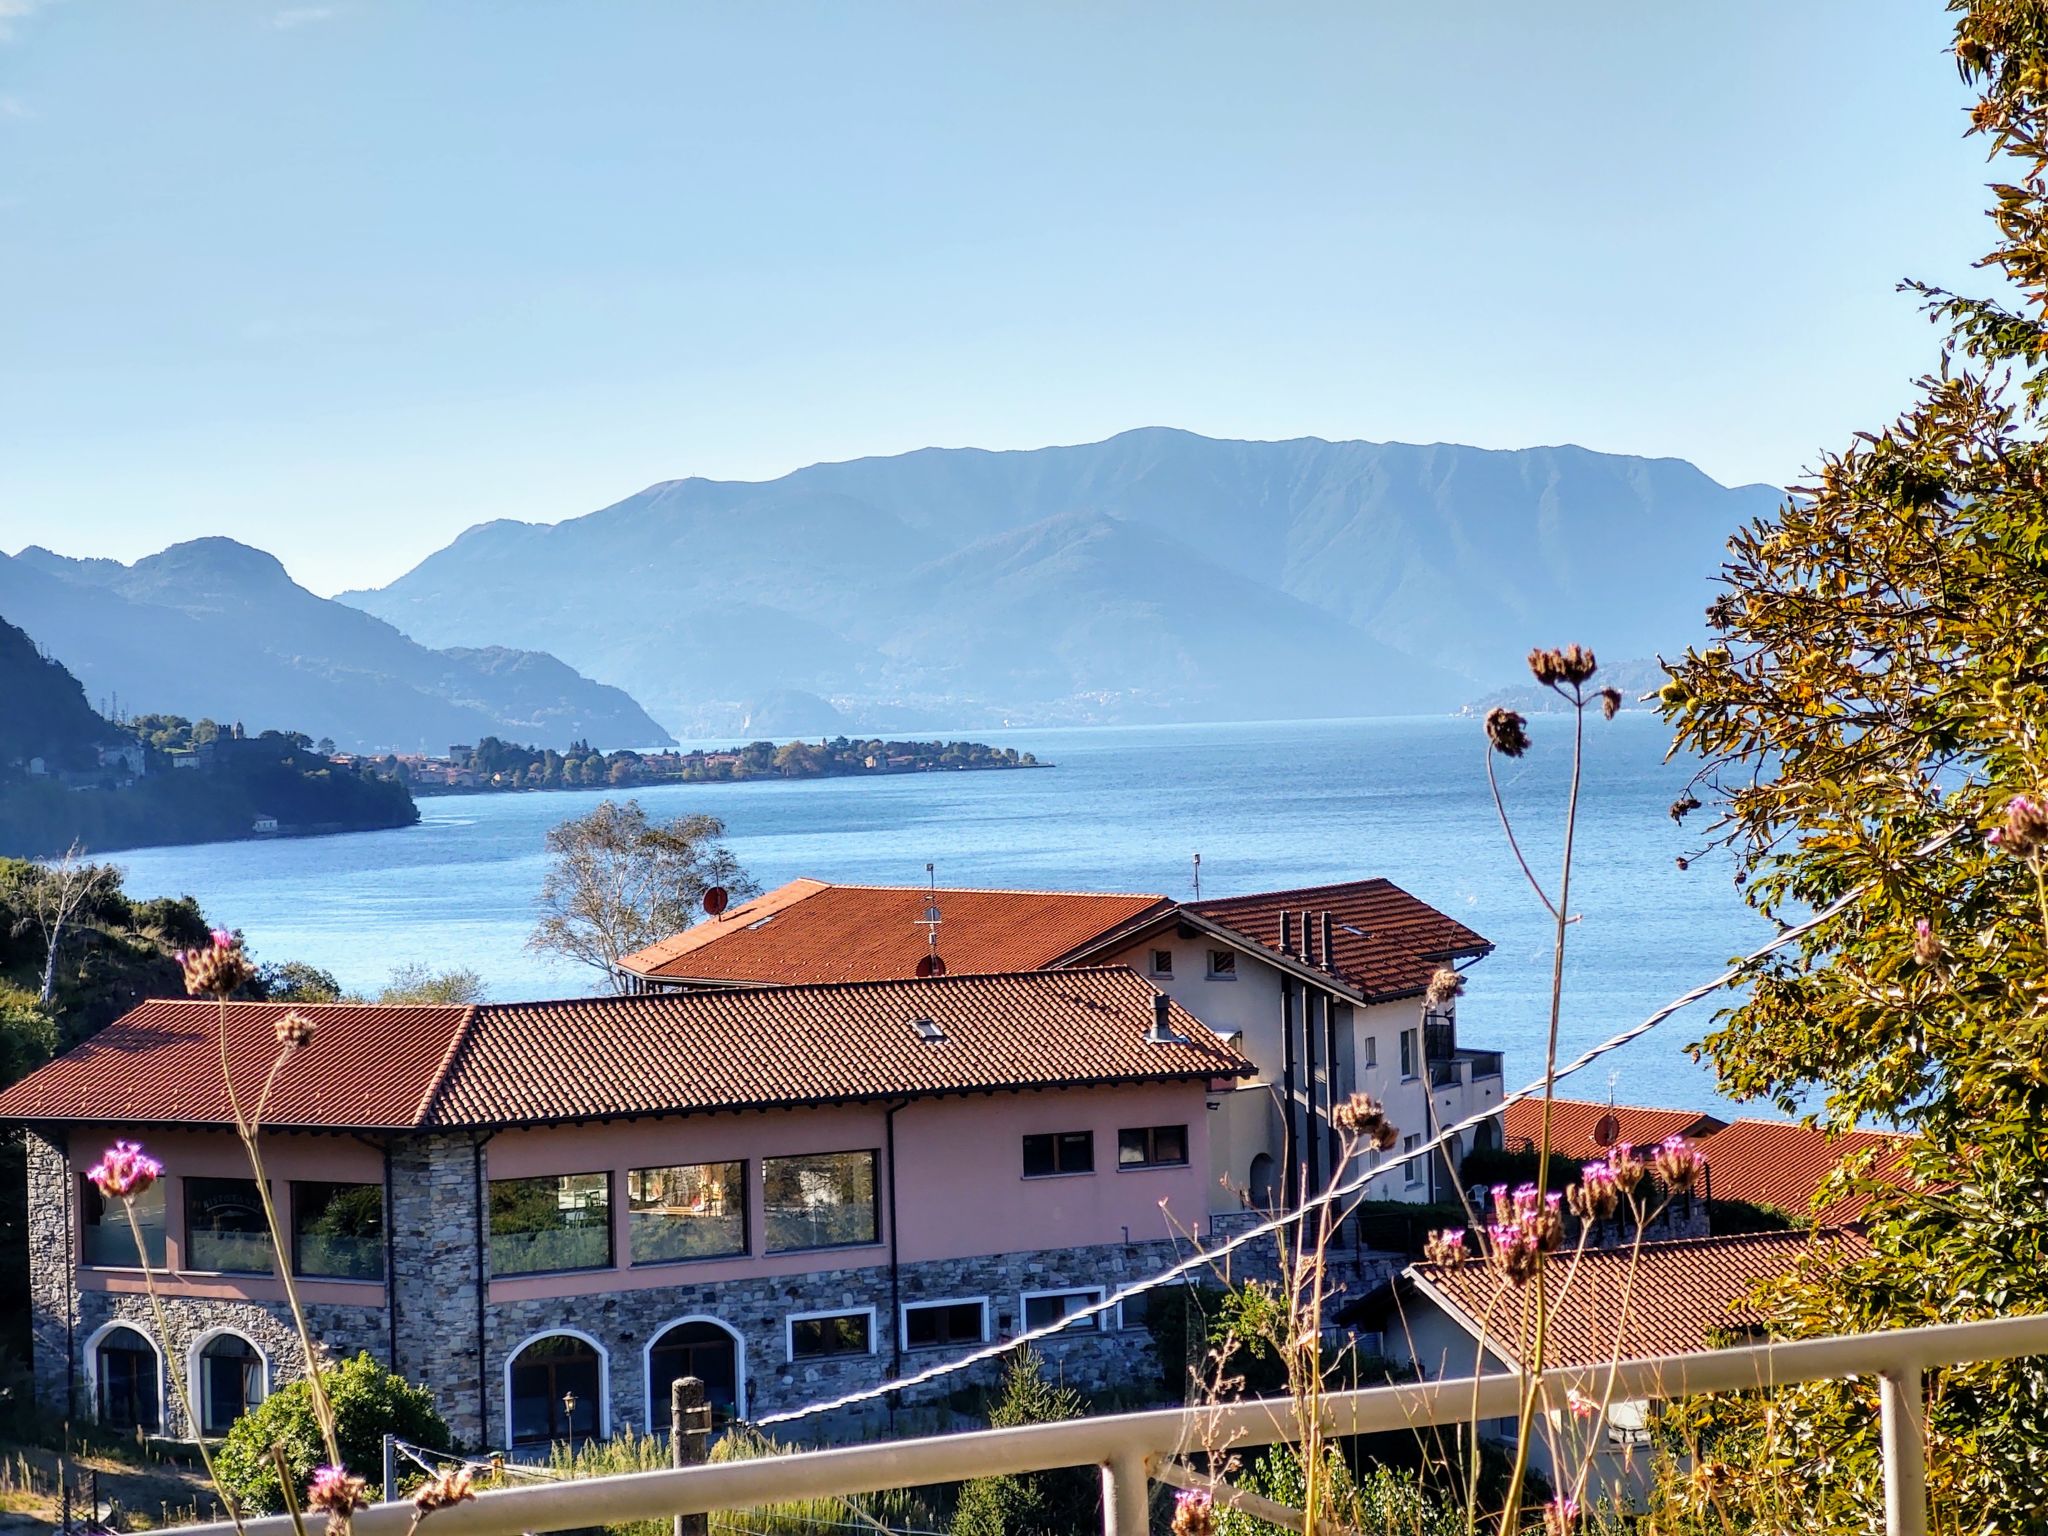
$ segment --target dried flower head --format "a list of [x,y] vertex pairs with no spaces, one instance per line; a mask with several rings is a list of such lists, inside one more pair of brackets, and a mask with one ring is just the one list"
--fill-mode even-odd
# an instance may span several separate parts
[[417,1512],[417,1518],[474,1498],[471,1470],[466,1466],[456,1465],[447,1468],[431,1477],[415,1491],[412,1501]]
[[1623,696],[1617,688],[1608,686],[1598,692],[1603,718],[1611,720],[1616,716],[1623,704]]
[[276,1037],[280,1045],[288,1051],[294,1051],[304,1046],[311,1040],[316,1028],[314,1022],[296,1010],[291,1010],[280,1017],[275,1024]]
[[1383,1109],[1377,1100],[1364,1093],[1353,1093],[1344,1101],[1336,1105],[1331,1112],[1331,1123],[1338,1132],[1348,1137],[1363,1137],[1377,1141],[1380,1132],[1386,1123]]
[[1399,1140],[1399,1131],[1392,1123],[1383,1120],[1372,1136],[1374,1148],[1383,1153],[1392,1150]]
[[1598,668],[1594,652],[1575,643],[1561,648],[1532,650],[1528,658],[1532,673],[1539,684],[1554,687],[1560,684],[1579,685],[1590,679]]
[[1569,1187],[1568,1203],[1575,1214],[1585,1221],[1607,1220],[1614,1216],[1619,1206],[1620,1194],[1613,1170],[1604,1162],[1593,1162],[1581,1166],[1582,1181]]
[[308,1486],[305,1504],[308,1512],[324,1512],[328,1515],[327,1530],[331,1536],[346,1536],[351,1528],[352,1514],[368,1504],[366,1480],[352,1476],[342,1467],[325,1465],[315,1468]]
[[1643,1163],[1635,1157],[1633,1145],[1627,1142],[1618,1142],[1609,1149],[1607,1165],[1617,1188],[1624,1197],[1632,1195],[1644,1177],[1645,1171]]
[[144,1154],[140,1143],[117,1141],[87,1173],[88,1179],[107,1197],[133,1197],[149,1189],[164,1172],[162,1163]]
[[2026,794],[2016,794],[2006,803],[2002,821],[1986,838],[1987,845],[2022,858],[2030,857],[2048,843],[2048,804],[2038,797]]
[[1484,721],[1485,732],[1493,749],[1510,758],[1518,758],[1526,752],[1530,744],[1525,716],[1500,706],[1488,711]]
[[1464,975],[1452,967],[1444,966],[1434,972],[1425,991],[1424,1000],[1428,1008],[1437,1009],[1461,995],[1466,984]]
[[1513,1283],[1522,1284],[1534,1275],[1539,1261],[1539,1249],[1534,1233],[1521,1224],[1496,1222],[1487,1228],[1487,1259],[1490,1265]]
[[1579,1501],[1568,1492],[1556,1496],[1543,1506],[1545,1536],[1562,1536],[1573,1529],[1577,1523],[1580,1512]]
[[216,929],[210,936],[210,944],[196,949],[179,951],[174,955],[182,970],[187,991],[189,995],[226,998],[250,980],[254,974],[241,943],[229,931]]
[[1213,1536],[1215,1521],[1212,1495],[1205,1489],[1181,1489],[1176,1494],[1171,1525],[1172,1536]]
[[1929,919],[1921,918],[1916,922],[1912,950],[1913,959],[1922,967],[1932,967],[1940,961],[1943,951],[1939,937]]
[[1674,801],[1669,809],[1669,815],[1674,822],[1682,822],[1690,812],[1699,808],[1701,802],[1689,792],[1682,795]]
[[1465,1229],[1442,1229],[1429,1232],[1423,1248],[1423,1256],[1426,1262],[1445,1267],[1458,1267],[1466,1263],[1469,1257]]
[[1652,1159],[1653,1169],[1671,1192],[1678,1193],[1689,1191],[1698,1176],[1706,1167],[1706,1156],[1684,1137],[1676,1135],[1664,1139]]

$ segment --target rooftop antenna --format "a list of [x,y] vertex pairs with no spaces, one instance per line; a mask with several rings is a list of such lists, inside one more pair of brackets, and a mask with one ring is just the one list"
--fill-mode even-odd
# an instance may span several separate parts
[[1201,893],[1200,887],[1201,855],[1197,850],[1192,856],[1193,874],[1193,898],[1199,901]]
[[945,964],[938,951],[938,932],[943,920],[937,896],[934,864],[927,861],[928,893],[922,916],[914,921],[914,925],[924,927],[927,935],[927,954],[918,962],[916,973],[921,979],[945,975]]

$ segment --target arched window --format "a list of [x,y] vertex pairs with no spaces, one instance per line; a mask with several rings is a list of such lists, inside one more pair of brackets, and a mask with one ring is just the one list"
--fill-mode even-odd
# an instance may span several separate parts
[[266,1361],[254,1345],[240,1335],[220,1332],[207,1341],[199,1351],[194,1372],[197,1384],[201,1434],[210,1437],[225,1435],[236,1420],[262,1401],[267,1394]]
[[1249,1195],[1254,1209],[1268,1211],[1275,1208],[1277,1193],[1274,1175],[1275,1161],[1269,1153],[1259,1152],[1252,1159],[1249,1170]]
[[701,1318],[677,1322],[658,1335],[648,1348],[649,1426],[658,1430],[669,1422],[673,1383],[684,1376],[695,1376],[704,1382],[707,1400],[720,1420],[738,1416],[742,1411],[743,1373],[738,1335],[718,1322]]
[[100,1422],[110,1428],[160,1433],[162,1429],[159,1357],[149,1340],[135,1328],[117,1324],[101,1334],[93,1351],[95,1401]]
[[604,1354],[590,1341],[576,1334],[553,1333],[529,1341],[512,1356],[507,1368],[510,1436],[513,1447],[542,1446],[557,1442],[573,1443],[604,1433],[603,1395],[605,1388]]
[[1472,1152],[1488,1152],[1496,1149],[1497,1142],[1497,1133],[1495,1123],[1491,1120],[1484,1120],[1474,1127],[1472,1138]]

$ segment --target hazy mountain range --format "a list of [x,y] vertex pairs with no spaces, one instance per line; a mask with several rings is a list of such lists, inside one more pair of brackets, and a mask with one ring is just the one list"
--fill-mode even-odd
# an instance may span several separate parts
[[810,467],[766,483],[666,481],[596,512],[549,526],[502,520],[474,527],[386,588],[340,595],[429,645],[513,644],[545,649],[591,676],[628,689],[667,725],[690,732],[735,728],[771,695],[781,717],[815,694],[818,720],[866,727],[1179,718],[1231,719],[1452,710],[1517,678],[1530,645],[1578,640],[1619,659],[1669,651],[1696,635],[1727,534],[1779,500],[1770,486],[1722,487],[1686,462],[1607,455],[1568,446],[1508,451],[1318,440],[1245,443],[1148,428],[1090,445],[1011,452],[945,448]]
[[34,546],[0,560],[0,612],[77,677],[91,700],[129,712],[157,712],[244,722],[249,730],[298,730],[354,751],[443,750],[486,734],[558,747],[580,737],[610,745],[658,745],[670,738],[624,691],[585,678],[548,654],[497,647],[428,649],[369,613],[322,598],[293,583],[275,557],[227,539],[207,538],[177,545],[134,563],[69,559]]

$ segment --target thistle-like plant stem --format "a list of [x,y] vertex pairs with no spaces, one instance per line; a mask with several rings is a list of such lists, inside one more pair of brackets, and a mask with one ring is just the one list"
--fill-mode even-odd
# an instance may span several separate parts
[[205,1442],[201,1425],[183,1373],[178,1365],[166,1316],[156,1284],[139,1221],[134,1211],[132,1198],[124,1195],[121,1202],[136,1246],[138,1264],[142,1271],[145,1289],[153,1314],[166,1368],[208,1478],[238,1533],[244,1528],[237,1502],[219,1477]]

